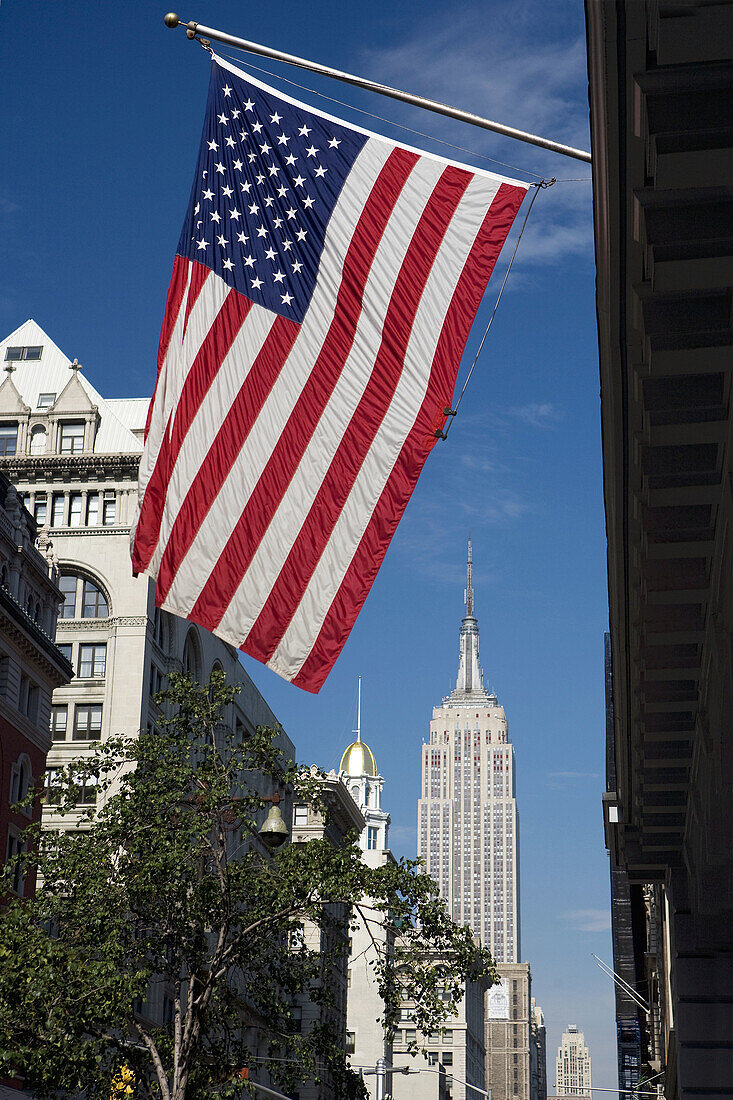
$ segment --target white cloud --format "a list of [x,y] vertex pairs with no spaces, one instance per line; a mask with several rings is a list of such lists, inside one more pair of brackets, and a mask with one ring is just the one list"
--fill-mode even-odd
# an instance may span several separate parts
[[[516,25],[516,10],[523,6],[528,13],[532,5],[508,4],[494,7],[489,21],[482,10],[454,5],[450,20],[426,21],[408,41],[366,54],[370,70],[383,81],[400,84],[423,94],[516,127],[569,144],[581,145],[588,140],[587,101],[577,95],[586,78],[586,47],[582,35],[543,42]],[[457,129],[441,121],[440,128],[464,135],[463,144],[494,156],[494,146],[501,142],[502,158],[516,156],[518,165],[532,166],[532,162],[552,155],[531,147],[497,138],[485,131]],[[423,122],[424,129],[436,133],[436,126]],[[553,166],[567,163],[553,158]],[[414,111],[409,118],[415,123]]]
[[[583,33],[558,33],[557,40],[538,39],[536,27],[547,23],[538,18],[538,5],[527,0],[492,6],[491,18],[471,6],[453,6],[450,19],[425,20],[409,40],[365,53],[364,68],[377,79],[577,148],[590,149],[587,99],[586,48]],[[401,138],[448,156],[469,160],[505,175],[571,179],[590,177],[590,165],[435,115],[391,105],[384,114],[463,148],[454,151],[426,137],[401,134]],[[514,264],[521,269],[531,264],[555,264],[574,256],[593,261],[593,245],[590,182],[568,182],[555,185],[538,196]],[[503,266],[509,261],[518,224],[504,249]],[[487,163],[482,157],[495,158],[500,164]],[[514,276],[507,286],[516,289]]]
[[590,908],[584,909],[571,910],[560,914],[561,919],[569,922],[574,930],[595,933],[607,932],[611,926],[610,910]]
[[529,426],[539,428],[547,428],[555,426],[562,417],[562,411],[555,405],[549,402],[532,402],[522,406],[510,408],[509,413]]

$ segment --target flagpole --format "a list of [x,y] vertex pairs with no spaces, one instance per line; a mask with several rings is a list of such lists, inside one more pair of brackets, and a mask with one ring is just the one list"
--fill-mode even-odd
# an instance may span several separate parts
[[188,39],[195,39],[200,36],[220,42],[229,46],[331,77],[338,80],[415,106],[559,153],[584,162],[592,162],[590,153],[511,127],[421,96],[416,95],[262,45],[237,37],[193,21],[183,25],[176,13],[167,13],[164,18],[165,25],[172,29],[184,25]]

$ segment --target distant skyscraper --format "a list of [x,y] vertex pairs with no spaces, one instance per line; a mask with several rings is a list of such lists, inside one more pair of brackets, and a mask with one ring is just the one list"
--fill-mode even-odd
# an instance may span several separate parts
[[498,963],[518,963],[520,956],[518,877],[518,827],[514,777],[514,753],[508,737],[506,716],[496,697],[485,688],[479,660],[479,626],[475,616],[472,577],[472,546],[469,538],[465,599],[466,611],[460,630],[459,672],[455,689],[433,711],[429,742],[422,748],[422,791],[418,811],[419,852],[457,923],[469,924]]
[[591,1058],[583,1034],[576,1025],[568,1025],[567,1030],[563,1033],[556,1061],[556,1097],[560,1100],[574,1099],[591,1100]]

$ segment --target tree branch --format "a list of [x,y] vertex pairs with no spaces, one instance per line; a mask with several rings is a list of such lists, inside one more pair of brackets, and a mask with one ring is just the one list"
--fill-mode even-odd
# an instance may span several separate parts
[[168,1079],[158,1050],[153,1040],[141,1026],[137,1020],[133,1020],[133,1026],[147,1048],[153,1063],[161,1090],[163,1100],[171,1100],[171,1094]]

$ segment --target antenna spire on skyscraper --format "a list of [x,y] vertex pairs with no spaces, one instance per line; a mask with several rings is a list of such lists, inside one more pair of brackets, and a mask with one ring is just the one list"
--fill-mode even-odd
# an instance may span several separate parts
[[469,532],[468,542],[467,565],[467,584],[465,597],[466,609],[466,617],[473,617],[473,608],[474,598],[472,580],[472,542],[470,533]]
[[474,593],[472,575],[472,540],[469,532],[467,554],[467,581],[464,597],[466,612],[461,624],[460,641],[459,670],[456,686],[450,698],[462,697],[470,698],[476,702],[488,703],[489,695],[483,685],[483,676],[479,661],[479,627],[474,611]]

